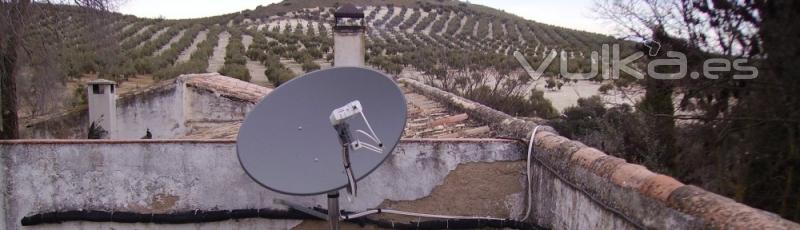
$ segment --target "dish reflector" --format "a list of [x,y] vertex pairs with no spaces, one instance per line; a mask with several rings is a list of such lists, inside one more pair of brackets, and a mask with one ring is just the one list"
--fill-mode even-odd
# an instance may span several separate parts
[[358,67],[338,67],[309,73],[285,83],[267,95],[247,116],[239,131],[237,139],[237,152],[241,164],[249,176],[264,187],[280,193],[292,195],[315,195],[336,191],[349,185],[347,173],[343,164],[342,144],[335,125],[346,123],[351,138],[349,154],[353,177],[357,182],[376,169],[389,156],[401,137],[406,123],[406,103],[403,93],[394,81],[380,72]]

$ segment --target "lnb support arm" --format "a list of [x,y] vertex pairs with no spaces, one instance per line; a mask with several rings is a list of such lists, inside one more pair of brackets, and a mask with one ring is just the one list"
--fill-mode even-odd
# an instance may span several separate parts
[[349,125],[345,122],[339,124],[335,124],[334,127],[337,132],[342,149],[342,160],[348,182],[348,186],[347,188],[348,192],[354,196],[358,195],[357,194],[357,187],[350,161],[349,150],[350,150],[351,136],[349,130]]
[[[355,197],[357,193],[357,188],[355,179],[350,162],[350,150],[356,150],[365,149],[379,154],[383,154],[383,144],[377,136],[371,126],[364,113],[364,109],[359,100],[354,100],[341,107],[334,109],[331,113],[329,118],[332,125],[336,131],[342,148],[342,155],[344,168],[347,175],[349,185],[347,190]],[[361,117],[369,132],[369,133],[359,129],[351,133],[349,120],[355,117]],[[364,142],[357,138],[352,137],[359,134],[368,137],[375,145]]]

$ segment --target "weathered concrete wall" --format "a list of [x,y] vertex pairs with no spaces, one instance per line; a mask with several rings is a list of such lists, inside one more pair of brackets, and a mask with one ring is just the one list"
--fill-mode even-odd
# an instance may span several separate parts
[[152,87],[147,90],[119,99],[117,103],[117,139],[138,139],[144,136],[147,129],[150,129],[154,139],[170,138],[182,135],[185,131],[183,111],[183,87],[179,87],[175,81],[171,81],[166,84],[162,84],[156,87]]
[[271,91],[270,89],[231,78],[222,76],[217,74],[198,74],[196,75],[186,75],[179,78],[179,82],[183,83],[185,91],[184,100],[183,104],[185,113],[185,124],[188,130],[186,134],[192,133],[199,129],[206,129],[210,127],[217,127],[233,121],[243,121],[247,113],[254,108],[255,104],[261,100],[265,95]]
[[[215,210],[257,208],[284,208],[272,203],[273,198],[287,199],[310,206],[320,205],[325,207],[325,196],[293,197],[278,194],[259,186],[249,178],[241,168],[235,153],[235,144],[232,140],[216,141],[84,141],[24,140],[0,142],[3,163],[4,183],[6,229],[134,229],[164,227],[160,225],[76,222],[22,228],[19,221],[25,215],[62,210],[106,210],[148,213],[163,213],[194,210]],[[463,140],[404,140],[396,149],[390,159],[359,183],[359,196],[351,203],[342,198],[342,208],[346,210],[363,210],[368,208],[385,207],[454,215],[490,215],[507,218],[519,218],[523,212],[524,164],[521,160],[524,147],[514,142],[491,139]],[[260,220],[247,220],[203,224],[169,225],[176,228],[227,229],[284,229],[297,225],[300,221]],[[315,229],[312,225],[298,229]],[[464,203],[452,204],[453,200]]]
[[[3,162],[2,187],[4,222],[9,229],[17,229],[21,216],[49,211],[83,209],[147,212],[169,212],[206,209],[270,208],[272,198],[281,197],[308,205],[324,205],[324,197],[285,197],[259,187],[244,174],[236,160],[233,141],[6,141],[0,143]],[[639,165],[632,164],[558,135],[547,126],[535,136],[536,153],[530,173],[533,178],[533,207],[531,221],[555,229],[592,229],[597,228],[628,229],[638,227],[661,229],[696,228],[746,229],[751,228],[800,229],[800,225],[690,185],[685,185],[671,177],[654,173]],[[452,215],[486,215],[519,219],[524,211],[525,170],[520,164],[524,151],[518,143],[485,139],[481,140],[449,140],[405,141],[400,145],[391,159],[372,175],[360,183],[361,194],[355,203],[343,202],[343,208],[350,210],[383,207]],[[501,135],[522,139],[528,138],[532,128],[544,121],[519,119],[484,106],[414,81],[400,79],[421,94],[439,100],[489,124]],[[178,87],[173,94],[194,98],[212,96],[217,100],[228,99],[238,103],[226,109],[244,113],[266,93],[267,89],[217,76],[197,76],[178,79],[188,87]],[[319,229],[319,222],[260,220],[247,220],[170,227],[212,229],[221,228],[284,229],[297,225],[297,229]],[[152,224],[68,223],[35,227],[45,229],[119,228],[126,229],[160,227]],[[211,111],[193,111],[207,117],[227,119],[234,117]],[[474,171],[475,165],[468,162],[495,162],[487,169]],[[191,111],[191,101],[184,98],[181,111]],[[488,177],[475,175],[481,172],[501,172]],[[206,90],[184,93],[178,91],[193,88]],[[454,204],[458,200],[475,205],[470,206]],[[140,106],[151,102],[129,102]],[[186,119],[192,115],[174,115]],[[65,122],[55,122],[56,126],[64,126]],[[514,181],[513,171],[519,173]]]
[[[183,120],[181,107],[175,107],[182,102],[182,90],[177,88],[175,81],[165,81],[147,89],[130,94],[119,96],[116,103],[117,139],[137,139],[145,135],[146,129],[150,128],[155,138],[168,138],[185,133],[182,128]],[[89,123],[88,107],[82,107],[66,113],[41,119],[23,128],[23,137],[34,139],[83,139],[87,138]]]
[[82,106],[62,113],[44,117],[37,119],[28,124],[26,124],[20,128],[22,138],[37,139],[52,139],[56,138],[67,139],[87,139],[89,122],[89,114],[86,106]]
[[[665,204],[632,188],[643,183],[642,181],[633,181],[621,174],[617,175],[624,186],[620,186],[619,181],[612,181],[608,171],[610,164],[615,166],[625,164],[637,170],[647,170],[642,167],[626,163],[622,160],[608,156],[592,155],[596,161],[586,162],[583,154],[595,154],[600,152],[549,132],[543,131],[536,134],[536,158],[540,160],[540,167],[532,168],[534,195],[532,200],[537,201],[532,212],[536,213],[535,222],[557,229],[634,229],[638,227],[665,229],[689,229],[702,228],[704,223],[700,219],[671,208]],[[653,172],[636,179],[649,181],[654,184],[666,184],[673,185],[674,180],[660,180]],[[669,189],[666,185],[658,189],[658,192]],[[569,156],[578,151],[582,151],[573,157]],[[545,166],[552,168],[555,173],[548,170]],[[600,170],[605,174],[595,174]]]
[[222,97],[217,96],[211,91],[205,89],[193,87],[188,87],[186,98],[187,102],[187,116],[185,120],[195,122],[220,122],[239,121],[243,120],[247,113],[254,107],[253,103],[242,101],[237,101]]
[[[145,135],[147,129],[150,129],[154,139],[165,139],[183,137],[187,132],[192,123],[210,123],[243,120],[245,116],[252,108],[269,90],[265,88],[214,73],[212,74],[196,74],[182,75],[175,80],[165,81],[141,91],[126,95],[120,96],[117,102],[117,139],[138,139]],[[34,139],[86,139],[89,122],[87,108],[83,107],[66,113],[41,119],[29,125],[23,129],[23,137]]]
[[364,33],[344,32],[336,32],[334,35],[334,66],[338,67],[347,66],[356,66],[361,67],[365,66],[365,55],[366,45]]
[[[168,81],[142,91],[120,97],[116,103],[117,139],[137,139],[145,135],[146,129],[150,128],[155,138],[167,138],[179,136],[185,133],[183,126],[182,107],[176,105],[182,105],[182,89],[177,88],[174,81]],[[88,131],[89,121],[87,108],[83,107],[57,117],[52,117],[24,128],[24,138],[36,138],[85,139]]]
[[[636,227],[664,229],[686,228],[747,229],[800,229],[798,224],[781,218],[775,214],[753,208],[694,186],[684,184],[669,176],[655,173],[640,165],[627,163],[624,159],[614,157],[580,143],[558,135],[551,127],[542,126],[535,138],[536,154],[533,159],[540,167],[532,167],[534,195],[534,222],[556,229],[620,229]],[[544,120],[536,119],[526,120],[513,117],[480,104],[411,79],[403,78],[398,81],[408,85],[417,92],[463,111],[492,125],[499,134],[527,141],[536,126],[546,124]]]

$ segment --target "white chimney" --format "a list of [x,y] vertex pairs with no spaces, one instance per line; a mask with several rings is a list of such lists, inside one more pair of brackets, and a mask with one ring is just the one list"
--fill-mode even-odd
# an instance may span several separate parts
[[107,133],[104,139],[112,139],[117,136],[116,123],[116,84],[115,82],[103,79],[97,79],[88,83],[87,95],[88,99],[89,119],[90,124],[93,122],[103,128]]
[[352,66],[361,67],[365,66],[365,52],[366,48],[365,41],[365,23],[363,11],[351,4],[346,4],[338,8],[334,15],[335,21],[333,29],[334,31],[334,66],[338,67],[345,66]]

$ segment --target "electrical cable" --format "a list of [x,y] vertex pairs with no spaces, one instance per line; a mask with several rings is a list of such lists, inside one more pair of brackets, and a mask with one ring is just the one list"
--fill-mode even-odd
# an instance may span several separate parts
[[[528,157],[528,169],[527,173],[529,178],[532,178],[530,164],[531,160],[534,160],[562,182],[581,193],[588,198],[594,203],[600,205],[604,209],[610,212],[614,215],[633,225],[638,229],[648,229],[642,224],[635,221],[621,212],[600,201],[595,197],[585,190],[568,180],[554,169],[540,159],[532,156],[534,148],[532,146],[537,130],[541,125],[537,125],[532,133],[531,138],[527,143],[529,148]],[[530,206],[531,199],[532,187],[529,179],[528,185],[529,199],[528,211],[526,211],[526,219],[531,209],[531,204]],[[527,142],[522,139],[510,137],[500,137],[498,138],[513,140],[525,143]]]
[[[366,223],[388,228],[403,229],[448,229],[494,227],[510,227],[520,229],[544,229],[539,226],[524,221],[529,218],[532,207],[531,161],[535,160],[563,182],[582,193],[594,202],[638,228],[644,229],[645,227],[612,208],[599,201],[584,190],[567,180],[548,165],[533,156],[534,150],[534,140],[540,126],[536,125],[528,142],[527,177],[528,187],[527,191],[528,199],[525,217],[520,221],[489,217],[453,216],[409,212],[389,209],[373,209],[357,213],[343,215],[343,220],[362,224]],[[317,217],[292,209],[288,211],[265,209],[249,209],[245,210],[196,211],[168,214],[144,214],[125,212],[87,211],[69,211],[38,214],[24,217],[20,222],[24,226],[75,221],[134,223],[138,222],[145,223],[174,224],[211,222],[232,219],[255,218],[311,220]],[[400,215],[429,218],[445,219],[447,221],[421,221],[404,224],[366,218],[368,215],[387,213]]]
[[531,162],[534,145],[535,147],[534,142],[535,136],[537,132],[541,125],[537,125],[533,130],[528,144],[527,165],[527,194],[528,195],[526,212],[522,221],[528,220],[532,207],[532,187]]
[[[263,209],[242,209],[240,210],[218,210],[210,211],[198,210],[166,214],[156,214],[124,212],[81,210],[77,211],[63,211],[37,214],[23,217],[21,221],[21,226],[31,226],[45,224],[55,224],[74,221],[127,223],[181,224],[204,223],[251,218],[279,219],[288,220],[322,220],[317,217],[293,209],[285,210]],[[387,209],[369,211],[350,215],[351,218],[345,221],[363,226],[368,224],[383,228],[402,229],[412,230],[417,229],[468,229],[491,228],[507,228],[529,230],[545,229],[540,226],[530,223],[506,219],[487,218],[455,219],[436,220],[401,223],[390,220],[378,220],[365,217],[367,215],[376,213],[387,212]],[[352,217],[360,214],[358,218]],[[399,210],[398,213],[406,213]],[[328,213],[324,209],[322,212]]]
[[464,216],[460,216],[440,215],[432,214],[418,213],[403,211],[388,209],[371,209],[366,211],[349,215],[343,215],[343,220],[353,219],[374,214],[383,213],[388,213],[407,216],[420,217],[430,218],[445,219],[474,219],[497,220],[507,220],[502,218],[486,217]]
[[364,131],[359,129],[360,130],[356,130],[356,132],[360,133],[368,137],[376,143],[381,143],[379,139],[376,138],[378,137],[374,137],[368,133]]
[[[343,144],[342,146],[342,150],[343,164],[346,174],[346,176],[348,180],[348,185],[347,189],[350,195],[355,196],[353,197],[357,196],[357,186],[355,178],[353,173],[349,156],[349,148],[347,144]],[[352,202],[352,197],[348,196],[347,197],[348,201]]]
[[375,142],[382,146],[382,143],[378,138],[371,126],[364,113],[364,111],[361,111],[360,113],[362,118],[364,121],[367,127],[372,135],[373,136],[374,136],[373,140],[377,141]]
[[357,147],[354,148],[354,150],[357,150],[361,148],[365,148],[366,149],[372,151],[376,153],[381,154],[383,153],[382,149],[367,143],[363,142],[359,141],[361,140],[356,140],[353,145]]

